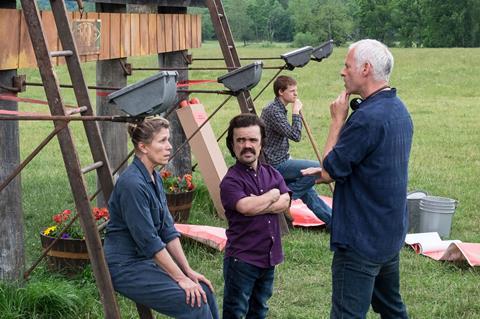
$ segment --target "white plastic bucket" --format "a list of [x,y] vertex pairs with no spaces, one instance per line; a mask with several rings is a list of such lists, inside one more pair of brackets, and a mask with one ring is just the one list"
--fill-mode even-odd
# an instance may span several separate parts
[[416,233],[420,232],[420,210],[419,205],[421,199],[426,197],[427,193],[423,191],[412,191],[407,194],[407,204],[408,208],[409,220],[408,233]]
[[419,208],[420,210],[420,223],[419,232],[437,232],[442,237],[449,237],[451,229],[452,221],[456,208],[458,202],[456,200],[448,198],[433,196],[426,196],[420,200]]

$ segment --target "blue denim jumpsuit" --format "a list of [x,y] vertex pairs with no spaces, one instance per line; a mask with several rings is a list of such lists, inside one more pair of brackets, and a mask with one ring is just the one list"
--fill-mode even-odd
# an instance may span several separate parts
[[167,243],[181,236],[175,229],[173,219],[169,213],[161,179],[156,171],[154,174],[155,184],[144,165],[136,156],[134,161],[119,178],[109,201],[110,221],[108,225],[104,245],[105,253],[114,288],[119,293],[137,302],[166,315],[176,318],[194,319],[219,318],[215,298],[210,289],[202,283],[203,288],[207,295],[208,303],[201,306],[192,307],[185,302],[186,297],[183,289],[160,267],[153,260],[154,255],[159,251],[165,248]]

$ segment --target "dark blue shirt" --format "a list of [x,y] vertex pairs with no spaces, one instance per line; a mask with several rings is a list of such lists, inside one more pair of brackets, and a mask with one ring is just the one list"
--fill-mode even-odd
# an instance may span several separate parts
[[154,171],[155,184],[152,180],[151,176],[142,162],[136,156],[132,163],[118,179],[109,201],[110,220],[107,226],[107,231],[104,244],[106,257],[109,264],[133,262],[137,260],[151,259],[156,253],[164,248],[168,242],[180,236],[174,226],[174,222],[169,212],[161,179],[158,173]]
[[331,243],[331,249],[348,248],[373,261],[383,262],[397,254],[403,245],[407,229],[407,206],[406,199],[408,176],[408,164],[412,141],[413,129],[411,118],[404,104],[396,95],[396,89],[383,91],[364,101],[358,110],[352,113],[341,130],[338,142],[324,160],[324,168],[336,182],[333,200]]
[[259,163],[256,171],[252,168],[238,162],[230,168],[220,184],[220,191],[222,203],[225,209],[225,214],[228,220],[227,241],[225,255],[229,257],[235,257],[245,262],[261,268],[267,268],[277,265],[283,261],[283,254],[281,242],[281,237],[279,221],[279,215],[270,213],[253,216],[246,216],[236,211],[236,204],[240,199],[253,195],[262,195],[275,187],[283,194],[289,192],[283,178],[278,171],[269,165]]

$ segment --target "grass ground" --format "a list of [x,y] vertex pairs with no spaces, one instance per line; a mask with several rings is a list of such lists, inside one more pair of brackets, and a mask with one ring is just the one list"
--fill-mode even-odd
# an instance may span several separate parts
[[[411,157],[409,190],[420,189],[433,194],[457,199],[460,203],[453,219],[451,238],[469,242],[480,242],[479,196],[480,156],[478,126],[480,115],[478,111],[480,66],[477,62],[480,49],[393,49],[395,66],[391,82],[410,110],[415,126],[415,133]],[[270,301],[269,318],[328,318],[330,303],[330,266],[332,254],[329,250],[329,236],[324,232],[312,229],[294,229],[284,240],[285,262],[277,268],[274,294]],[[438,262],[416,255],[406,247],[401,253],[401,290],[411,318],[480,318],[480,306],[478,299],[479,270],[449,263]],[[93,278],[89,270],[75,279],[66,279],[50,273],[41,266],[33,275],[31,281],[22,289],[0,284],[0,318],[51,318],[55,316],[55,309],[62,309],[62,318],[102,318],[102,309],[99,303]],[[53,142],[22,172],[23,204],[26,232],[27,264],[29,265],[40,252],[38,231],[51,223],[51,217],[55,212],[74,207],[57,142]],[[347,48],[335,48],[331,57],[319,63],[312,62],[303,68],[284,72],[298,79],[300,95],[308,122],[321,149],[325,141],[329,119],[328,105],[343,88],[339,74]],[[192,265],[212,280],[216,288],[219,304],[222,303],[222,254],[191,242],[185,242],[185,250]],[[192,223],[225,226],[225,222],[215,217],[199,172],[194,177],[200,183],[191,218]],[[23,158],[47,135],[52,126],[49,122],[21,122],[21,153]],[[253,45],[238,48],[241,57],[275,57],[292,49],[281,45],[270,47]],[[233,99],[216,115],[211,124],[217,135],[223,132],[229,119],[240,110]],[[300,158],[316,158],[305,133],[301,143],[292,143],[292,156]],[[72,124],[83,164],[91,162],[86,141],[78,124]],[[208,43],[193,51],[194,58],[222,56],[215,43]],[[210,112],[222,102],[222,96],[197,94]],[[119,298],[124,319],[137,317],[134,306],[130,301]],[[273,94],[270,87],[255,103],[257,112],[272,99]],[[153,58],[134,58],[130,60],[136,67],[155,66],[157,60]],[[192,79],[214,79],[224,72],[194,72],[190,73]],[[274,70],[264,70],[261,83],[251,91],[253,97],[274,74]],[[84,65],[89,85],[95,82],[95,64]],[[30,86],[24,97],[44,98],[43,91]],[[21,111],[47,111],[47,107],[22,104]],[[132,83],[152,74],[147,72],[136,72],[128,80]],[[40,82],[39,76],[31,70],[25,70],[29,82]],[[73,104],[74,100],[70,90],[65,90],[65,102]],[[220,62],[197,62],[193,66],[224,65]],[[220,144],[228,163],[233,163],[222,140]],[[265,61],[266,66],[283,65],[281,60]],[[64,68],[59,68],[61,82],[67,82]],[[88,176],[89,189],[94,189],[94,176]],[[319,187],[320,193],[329,194],[328,187]],[[204,85],[205,88],[221,88],[217,85]],[[95,102],[95,92],[91,91],[91,99]],[[369,313],[368,318],[377,318],[373,313]]]

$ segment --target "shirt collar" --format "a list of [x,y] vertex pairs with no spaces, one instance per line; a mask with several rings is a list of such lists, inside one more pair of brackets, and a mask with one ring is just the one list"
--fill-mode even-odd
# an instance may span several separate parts
[[396,88],[391,88],[388,90],[383,90],[366,99],[361,103],[360,104],[359,108],[361,108],[365,106],[369,103],[372,102],[381,97],[384,98],[391,98],[396,96]]
[[[150,174],[145,166],[141,160],[136,156],[134,156],[134,159],[132,163],[134,165],[138,168],[145,180],[150,183],[153,183],[152,179],[150,176]],[[154,170],[154,175],[156,179],[156,175]]]
[[275,97],[274,104],[276,106],[280,109],[286,114],[288,111],[286,107],[280,99],[280,97]]
[[[235,166],[236,167],[241,170],[244,171],[251,171],[255,172],[255,170],[250,166],[246,165],[242,163],[237,160]],[[260,169],[261,165],[260,161],[258,161],[257,166],[257,172]]]

